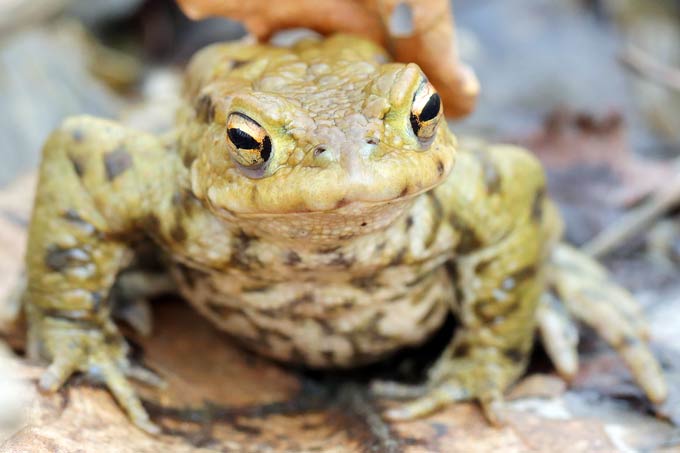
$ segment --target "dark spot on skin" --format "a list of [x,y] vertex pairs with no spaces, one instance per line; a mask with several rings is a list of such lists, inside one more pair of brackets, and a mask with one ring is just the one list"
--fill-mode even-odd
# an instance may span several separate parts
[[487,192],[490,195],[499,193],[501,189],[501,176],[495,164],[484,151],[478,151],[474,153],[481,166],[482,171]]
[[456,303],[462,303],[463,300],[464,302],[464,294],[461,286],[460,283],[456,283],[455,285],[454,283],[454,295]]
[[342,198],[342,199],[338,201],[335,207],[337,209],[345,206],[349,204],[350,203],[348,199]]
[[124,172],[132,166],[132,157],[126,149],[122,145],[114,150],[103,155],[107,179],[112,181],[118,176]]
[[366,141],[367,144],[373,145],[377,145],[379,143],[379,139],[377,138],[368,138]]
[[72,222],[77,223],[83,222],[83,220],[75,209],[69,209],[63,213],[63,218]]
[[221,319],[226,319],[235,314],[240,314],[240,311],[232,307],[222,304],[218,302],[211,301],[206,304],[209,309]]
[[195,208],[202,208],[203,204],[194,194],[189,191],[183,191],[182,194],[182,208],[188,216]]
[[241,230],[234,237],[232,242],[233,250],[229,263],[233,266],[243,270],[250,270],[253,264],[261,264],[256,257],[251,257],[247,252],[247,250],[250,246],[251,241],[255,240],[256,238],[247,234],[245,231]]
[[57,245],[52,245],[48,247],[45,257],[45,263],[47,267],[54,271],[60,272],[68,268],[88,263],[90,259],[89,255],[84,250],[77,248],[63,248]]
[[119,343],[119,339],[118,335],[111,333],[106,333],[104,336],[104,343],[107,345],[111,345],[111,346],[120,344]]
[[379,274],[375,274],[373,275],[363,276],[354,278],[349,281],[350,285],[365,291],[371,293],[380,288],[381,286],[378,280]]
[[84,134],[82,130],[78,128],[75,128],[71,133],[72,139],[77,143],[82,143],[84,139]]
[[449,215],[449,221],[452,226],[460,235],[459,241],[455,248],[455,252],[460,255],[464,255],[476,250],[482,246],[482,241],[477,237],[476,233],[457,216],[454,214]]
[[305,292],[298,297],[297,297],[289,301],[288,305],[283,310],[288,310],[293,309],[302,305],[307,305],[314,304],[315,300],[314,294],[310,292]]
[[437,168],[437,171],[439,176],[443,176],[444,172],[444,164],[439,160],[438,159],[436,164]]
[[96,228],[91,224],[83,219],[75,209],[69,209],[65,211],[62,217],[69,222],[76,226],[87,234],[92,234],[96,232]]
[[195,159],[195,156],[192,154],[187,152],[183,155],[182,160],[183,163],[186,168],[189,168],[192,164]]
[[212,122],[214,118],[214,108],[211,97],[207,94],[203,94],[197,101],[195,107],[196,117],[200,122],[207,123]]
[[532,205],[531,212],[531,216],[532,220],[536,222],[540,222],[542,218],[543,214],[543,207],[546,194],[545,192],[545,188],[542,187],[536,191]]
[[328,364],[333,364],[334,362],[334,355],[333,351],[329,350],[325,350],[321,352],[324,358]]
[[186,240],[187,238],[187,233],[183,226],[179,223],[178,223],[171,229],[170,234],[173,240],[177,242],[182,242]]
[[197,282],[205,279],[209,277],[209,274],[203,271],[190,267],[183,263],[177,263],[176,265],[180,272],[186,284],[191,288],[195,288]]
[[249,60],[233,60],[232,63],[231,69],[236,69],[241,67],[249,63],[251,61]]
[[243,230],[239,230],[237,234],[236,233],[236,238],[247,247],[249,246],[251,242],[258,239],[258,237],[251,235],[247,233]]
[[367,226],[367,222],[363,222],[359,225],[362,227],[363,227]]
[[[279,342],[290,343],[291,339],[288,335],[282,332],[277,331],[273,330],[271,330],[266,332],[267,337],[271,337],[275,339],[275,340]],[[269,341],[266,342],[269,343]]]
[[385,316],[384,312],[377,312],[370,318],[368,322],[357,331],[359,333],[366,337],[368,337],[371,342],[380,342],[389,341],[389,337],[384,335],[385,334],[380,333],[379,325]]
[[489,259],[491,260],[487,260],[479,262],[475,267],[474,271],[476,275],[480,275],[484,273],[484,272],[493,262],[493,260]]
[[399,195],[399,197],[403,197],[407,195],[409,191],[409,190],[408,186],[405,186],[402,190]]
[[[420,283],[413,286],[414,290],[410,294],[410,301],[411,305],[418,305],[422,303],[426,300],[428,300],[428,296],[439,280],[435,279],[431,279],[423,278]],[[425,275],[431,275],[438,271],[437,269],[433,269],[425,273]]]
[[341,266],[345,268],[349,268],[353,265],[355,261],[355,257],[348,258],[341,252],[340,252],[330,261],[330,265]]
[[522,351],[516,348],[509,348],[511,349],[504,350],[503,353],[505,357],[509,360],[514,363],[522,363],[524,360],[526,356]]
[[251,344],[249,346],[256,347],[260,349],[268,350],[270,347],[269,342],[269,337],[266,330],[265,330],[254,321],[247,312],[239,309],[232,308],[233,315],[238,315],[242,319],[246,320],[250,328],[256,332],[256,338],[250,338],[242,343],[245,345]]
[[82,177],[84,175],[84,171],[85,171],[83,162],[78,158],[74,156],[69,156],[69,158],[73,166],[74,170],[78,177]]
[[535,278],[537,271],[536,266],[527,266],[519,270],[508,276],[508,278],[513,280],[516,286],[519,284],[531,279]]
[[321,423],[313,423],[307,422],[301,425],[300,424],[300,429],[304,431],[312,431],[316,430],[325,426],[325,422],[322,421]]
[[418,325],[428,325],[434,316],[440,314],[440,308],[443,304],[439,301],[434,301],[430,307],[421,317],[417,322]]
[[393,266],[403,264],[403,260],[407,252],[407,250],[405,247],[399,250],[399,251],[392,259],[389,263],[388,266]]
[[291,266],[297,264],[301,263],[301,259],[299,255],[294,251],[289,251],[286,256],[285,263],[286,264]]
[[317,318],[316,320],[319,326],[322,330],[325,335],[330,336],[335,334],[336,333],[336,329],[332,326],[328,320],[323,318]]
[[293,346],[290,353],[290,361],[294,363],[300,364],[304,364],[307,362],[305,354],[296,346]]
[[406,286],[411,288],[417,286],[426,280],[430,277],[436,272],[439,270],[436,268],[426,272],[424,272],[419,275],[413,280],[411,281],[406,283]]
[[470,344],[465,341],[459,341],[454,347],[453,352],[453,356],[456,357],[463,357],[467,356],[470,350]]
[[511,313],[516,310],[519,303],[519,298],[513,297],[505,301],[499,301],[494,299],[480,300],[475,303],[474,309],[475,313],[479,319],[488,324],[504,319]]
[[413,225],[414,221],[411,215],[406,218],[405,224],[405,228],[407,232]]
[[269,291],[272,287],[269,285],[261,285],[259,286],[247,287],[243,287],[242,290],[245,293],[261,293]]
[[142,220],[143,227],[148,234],[156,237],[160,235],[160,221],[156,215],[150,214]]
[[351,310],[356,304],[356,300],[353,298],[344,299],[342,303],[338,305],[333,307],[332,310],[334,312],[339,312]]
[[388,302],[395,302],[402,301],[407,295],[411,295],[407,293],[399,293],[392,296],[387,299]]

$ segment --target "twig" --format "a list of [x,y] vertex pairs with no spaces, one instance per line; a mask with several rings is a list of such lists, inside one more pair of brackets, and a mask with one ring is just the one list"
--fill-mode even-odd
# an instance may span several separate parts
[[593,256],[603,256],[620,246],[624,242],[650,225],[659,217],[675,206],[680,205],[680,171],[678,171],[673,179],[666,185],[657,191],[649,201],[638,207],[633,209],[612,225],[601,232],[582,248],[585,252]]
[[680,70],[659,62],[648,53],[636,47],[631,46],[621,55],[620,60],[624,65],[640,75],[658,84],[676,91],[680,91]]

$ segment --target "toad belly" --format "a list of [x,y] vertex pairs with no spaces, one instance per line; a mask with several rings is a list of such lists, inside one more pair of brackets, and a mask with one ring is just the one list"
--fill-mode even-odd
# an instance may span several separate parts
[[[350,367],[375,361],[405,346],[421,344],[441,325],[454,297],[451,280],[445,269],[441,267],[421,273],[401,271],[397,268],[384,270],[380,274],[359,277],[335,281],[332,275],[325,275],[323,281],[298,280],[254,285],[251,279],[236,271],[218,272],[205,272],[178,265],[173,267],[173,274],[184,297],[217,326],[237,339],[248,348],[261,354],[281,361],[315,367]],[[381,282],[393,272],[401,283],[383,286]]]

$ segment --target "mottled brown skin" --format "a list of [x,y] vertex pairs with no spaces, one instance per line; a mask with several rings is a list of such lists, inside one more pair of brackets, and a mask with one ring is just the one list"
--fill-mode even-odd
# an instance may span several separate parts
[[[437,95],[417,66],[386,62],[384,51],[358,38],[337,36],[321,41],[306,41],[290,49],[238,44],[217,44],[198,53],[189,68],[176,131],[162,138],[130,130],[114,122],[87,117],[69,118],[45,144],[27,254],[28,284],[26,299],[32,349],[53,361],[39,383],[44,390],[57,390],[75,370],[100,375],[137,426],[156,432],[125,376],[146,377],[128,363],[126,343],[114,324],[107,296],[119,270],[128,263],[132,243],[145,235],[153,239],[167,255],[180,292],[204,315],[255,351],[280,360],[318,367],[348,367],[380,359],[402,346],[419,344],[440,326],[449,309],[459,317],[461,327],[422,387],[410,388],[391,383],[376,384],[376,392],[392,396],[418,395],[417,399],[387,413],[392,418],[412,418],[457,400],[478,399],[491,421],[497,421],[503,392],[525,369],[537,327],[560,372],[573,376],[577,367],[571,313],[595,326],[610,343],[619,349],[651,399],[661,401],[666,393],[659,366],[646,348],[638,306],[591,261],[565,246],[556,246],[561,224],[552,203],[546,198],[544,175],[538,162],[524,150],[504,145],[460,151],[443,118]],[[614,321],[603,325],[601,314]]]

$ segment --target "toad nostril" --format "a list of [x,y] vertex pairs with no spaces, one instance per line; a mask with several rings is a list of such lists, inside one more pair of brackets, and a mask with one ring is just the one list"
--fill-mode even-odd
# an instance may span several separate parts
[[371,137],[371,138],[366,139],[366,143],[372,145],[377,145],[379,142],[379,140],[380,139]]
[[326,148],[322,146],[319,146],[315,148],[314,152],[314,156],[316,157],[322,154],[326,151]]

